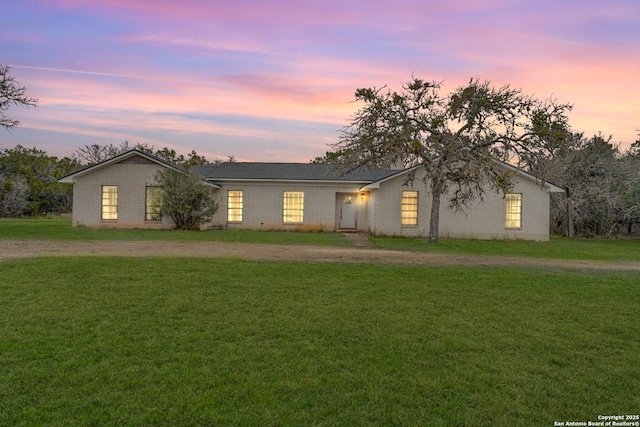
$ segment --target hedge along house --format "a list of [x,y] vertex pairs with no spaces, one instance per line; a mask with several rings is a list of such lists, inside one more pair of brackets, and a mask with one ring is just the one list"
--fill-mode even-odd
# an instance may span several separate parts
[[[415,180],[407,182],[412,170],[360,169],[343,175],[331,165],[286,163],[232,163],[194,167],[190,170],[203,178],[203,184],[211,187],[219,208],[208,227],[272,230],[357,231],[381,235],[412,236],[428,236],[431,197],[428,186],[421,179],[422,169],[415,170]],[[73,210],[73,224],[77,226],[108,227],[169,228],[173,224],[158,215],[161,201],[155,179],[156,171],[175,166],[151,155],[133,150],[60,179],[74,185]],[[482,201],[476,200],[462,213],[447,209],[447,195],[443,196],[440,217],[440,236],[444,238],[549,240],[550,193],[564,190],[549,183],[541,182],[525,172],[505,164],[512,173],[513,187],[509,194],[487,193]]]

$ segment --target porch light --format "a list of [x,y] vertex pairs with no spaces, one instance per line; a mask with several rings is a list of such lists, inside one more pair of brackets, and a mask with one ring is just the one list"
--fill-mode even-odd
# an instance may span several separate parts
[[360,197],[363,201],[365,199],[366,195],[363,191],[361,194],[360,192]]

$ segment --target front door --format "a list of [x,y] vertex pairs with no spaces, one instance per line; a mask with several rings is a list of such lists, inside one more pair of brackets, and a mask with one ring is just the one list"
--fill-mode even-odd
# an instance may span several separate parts
[[353,194],[346,194],[341,196],[340,211],[340,218],[339,227],[342,229],[356,229],[356,196]]

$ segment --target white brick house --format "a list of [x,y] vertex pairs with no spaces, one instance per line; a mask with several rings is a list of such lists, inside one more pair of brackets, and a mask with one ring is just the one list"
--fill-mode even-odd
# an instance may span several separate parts
[[[428,188],[417,175],[413,183],[406,184],[407,170],[365,169],[342,175],[329,165],[283,163],[224,163],[220,165],[195,167],[191,170],[200,175],[204,184],[211,187],[219,207],[209,227],[273,230],[361,231],[379,235],[428,236],[431,197]],[[155,182],[156,171],[175,166],[135,149],[62,178],[60,182],[73,184],[73,222],[74,226],[148,228],[171,228],[171,222],[159,216],[159,191]],[[511,194],[487,194],[483,201],[477,201],[463,213],[456,213],[446,208],[446,194],[442,199],[440,218],[440,237],[450,238],[549,240],[549,193],[564,191],[549,183],[542,183],[524,172],[505,164],[513,173],[513,188]]]

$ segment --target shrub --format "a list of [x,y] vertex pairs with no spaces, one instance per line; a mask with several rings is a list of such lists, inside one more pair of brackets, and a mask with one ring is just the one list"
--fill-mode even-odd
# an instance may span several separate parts
[[157,173],[156,178],[157,184],[162,187],[162,214],[171,218],[176,229],[189,230],[198,230],[204,224],[210,221],[218,208],[213,198],[211,187],[197,176],[188,172],[175,169],[167,169]]

